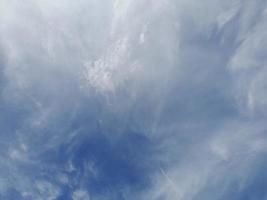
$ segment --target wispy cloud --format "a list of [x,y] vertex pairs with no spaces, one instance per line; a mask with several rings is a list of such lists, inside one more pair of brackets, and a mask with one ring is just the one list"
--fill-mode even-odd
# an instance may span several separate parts
[[0,147],[0,197],[4,199],[129,199],[173,200],[216,199],[265,199],[266,193],[263,189],[267,182],[264,173],[266,166],[266,135],[265,114],[267,102],[266,89],[266,2],[261,0],[250,1],[188,0],[115,0],[88,0],[71,1],[67,0],[47,1],[41,0],[35,1],[1,0],[0,5]]

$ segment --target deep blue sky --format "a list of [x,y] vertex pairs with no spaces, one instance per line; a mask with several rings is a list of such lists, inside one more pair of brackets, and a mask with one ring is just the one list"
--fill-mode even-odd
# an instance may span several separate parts
[[0,199],[7,200],[226,200],[267,200],[267,158],[267,114],[267,5],[265,0],[87,0],[0,0]]

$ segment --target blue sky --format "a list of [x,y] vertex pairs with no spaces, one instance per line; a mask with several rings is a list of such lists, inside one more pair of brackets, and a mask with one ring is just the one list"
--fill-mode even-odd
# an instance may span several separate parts
[[156,0],[24,0],[0,0],[0,170],[0,199],[13,200],[205,200],[267,200],[267,177],[265,171],[267,164],[267,127],[266,123],[267,99],[267,56],[267,6],[265,0]]

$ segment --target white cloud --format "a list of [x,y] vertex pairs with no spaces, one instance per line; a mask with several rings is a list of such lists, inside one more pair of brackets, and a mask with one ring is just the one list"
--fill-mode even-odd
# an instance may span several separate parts
[[44,181],[37,181],[36,184],[37,191],[35,195],[34,193],[35,198],[41,200],[47,199],[48,200],[55,200],[60,195],[60,191],[56,186],[51,184],[51,183]]
[[266,33],[265,29],[267,24],[260,20],[248,34],[237,50],[230,63],[230,68],[232,72],[235,79],[236,85],[236,93],[239,98],[241,104],[245,105],[252,112],[261,112],[262,109],[265,110],[267,104],[265,92],[265,88],[266,82],[264,78],[266,73],[266,60],[264,54],[266,47]]
[[73,200],[90,200],[90,197],[86,190],[77,190],[73,192],[72,197]]
[[[264,160],[261,156],[266,153],[266,140],[264,133],[267,127],[263,122],[267,106],[266,79],[266,27],[265,17],[266,10],[260,1],[178,0],[143,0],[110,1],[84,0],[74,1],[66,0],[48,1],[44,0],[23,2],[16,0],[12,1],[2,0],[0,4],[0,45],[7,62],[3,65],[6,82],[0,99],[7,109],[19,111],[13,113],[13,125],[0,123],[1,129],[12,136],[3,136],[2,144],[9,150],[0,149],[1,174],[6,175],[0,181],[0,192],[5,193],[9,187],[15,187],[25,198],[30,197],[37,199],[56,199],[61,193],[60,184],[74,185],[80,180],[72,180],[59,167],[33,161],[51,149],[56,151],[63,144],[68,145],[68,150],[72,150],[80,136],[99,130],[116,133],[106,135],[111,140],[119,139],[114,135],[129,129],[147,136],[161,153],[152,152],[151,158],[162,161],[162,166],[155,166],[156,173],[152,172],[152,186],[141,193],[141,199],[171,199],[188,200],[193,199],[212,186],[230,185],[234,181],[238,182],[241,189],[247,186],[254,171],[253,162]],[[47,181],[33,181],[34,177],[24,175],[24,170],[21,164],[34,168],[38,174],[45,167],[57,174],[58,185]],[[98,176],[97,164],[90,162],[83,162],[86,176],[94,178]],[[73,200],[90,199],[91,193],[83,189],[77,189],[72,194]],[[65,167],[66,173],[75,173],[78,169],[70,156]],[[85,124],[77,125],[72,121],[77,117]],[[118,126],[113,124],[116,120],[120,122]],[[234,109],[237,104],[240,111]],[[227,111],[228,106],[233,110]]]

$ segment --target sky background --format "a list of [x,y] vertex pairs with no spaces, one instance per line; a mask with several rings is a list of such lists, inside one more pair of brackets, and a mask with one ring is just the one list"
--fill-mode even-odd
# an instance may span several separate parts
[[267,113],[267,2],[262,0],[76,0],[0,0],[0,199],[7,200],[267,200]]

